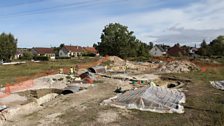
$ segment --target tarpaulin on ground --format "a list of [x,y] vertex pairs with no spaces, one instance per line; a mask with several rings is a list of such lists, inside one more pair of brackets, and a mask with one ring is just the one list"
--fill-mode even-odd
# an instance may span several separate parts
[[149,111],[163,113],[172,113],[174,112],[179,113],[183,113],[184,112],[184,108],[181,104],[181,103],[185,103],[185,94],[175,89],[170,89],[161,87],[151,86],[148,86],[134,90],[129,91],[123,94],[118,95],[115,99],[111,100],[111,103],[109,103],[110,105],[123,108],[134,109],[138,109],[144,111]]

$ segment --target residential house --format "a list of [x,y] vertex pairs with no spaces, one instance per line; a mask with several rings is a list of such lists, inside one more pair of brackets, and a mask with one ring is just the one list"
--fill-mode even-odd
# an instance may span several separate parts
[[16,53],[14,57],[14,59],[18,59],[22,57],[23,56],[23,52],[22,51],[17,49]]
[[59,51],[59,57],[61,58],[65,57],[63,58],[68,57],[75,57],[82,56],[82,55],[84,51],[84,49],[80,46],[78,46],[66,45],[62,47]]
[[30,51],[32,49],[26,48],[17,48],[16,53],[14,57],[14,59],[19,59],[24,56],[24,53]]
[[167,54],[171,56],[182,56],[186,54],[185,50],[181,48],[179,44],[175,44],[174,46],[169,49],[168,48]]
[[32,50],[31,50],[33,54],[33,55],[42,56],[46,56],[50,58],[48,59],[54,60],[55,58],[55,53],[53,48],[41,48],[37,47],[39,48],[32,48]]
[[195,47],[191,47],[189,51],[189,54],[196,54],[198,50],[199,49]]
[[149,52],[152,56],[162,56],[166,55],[166,51],[160,46],[159,45],[155,45]]
[[198,52],[198,48],[194,47],[191,47],[189,51],[189,55],[193,58],[198,58],[200,56],[196,53]]
[[85,53],[88,54],[92,54],[96,56],[97,55],[99,55],[97,50],[93,47],[83,47]]

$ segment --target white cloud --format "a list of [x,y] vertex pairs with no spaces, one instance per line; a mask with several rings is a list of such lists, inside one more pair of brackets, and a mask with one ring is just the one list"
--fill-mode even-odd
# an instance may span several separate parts
[[207,0],[207,1],[195,3],[189,6],[183,8],[173,9],[164,8],[159,10],[142,13],[138,13],[134,14],[126,15],[118,18],[119,21],[130,26],[134,30],[137,35],[137,37],[146,42],[153,41],[157,41],[163,43],[168,43],[172,44],[178,42],[185,44],[191,44],[198,43],[205,39],[209,41],[213,39],[219,35],[224,34],[224,24],[223,26],[224,18],[224,1],[220,0]]
[[[19,42],[21,46],[25,45],[30,46],[50,46],[48,45],[57,46],[63,42],[78,42],[75,44],[86,45],[91,45],[100,40],[100,35],[104,26],[112,22],[118,22],[129,27],[129,29],[135,32],[136,37],[145,42],[155,41],[163,43],[172,44],[177,42],[181,43],[194,45],[195,42],[200,42],[204,39],[210,41],[219,35],[224,34],[224,0],[201,0],[183,7],[171,7],[167,6],[159,7],[164,2],[156,0],[142,0],[141,2],[125,1],[115,4],[122,4],[119,6],[126,8],[125,11],[119,14],[110,14],[111,9],[117,10],[122,10],[122,8],[108,8],[104,6],[106,2],[99,6],[97,2],[93,1],[87,4],[94,3],[89,6],[91,9],[83,7],[60,11],[59,12],[46,15],[33,15],[28,18],[17,20],[18,24],[14,24],[14,21],[10,20],[5,27],[11,30],[18,29],[15,33],[19,38]],[[68,0],[67,2],[59,0],[50,0],[58,3],[56,5],[72,3],[74,0]],[[131,8],[138,9],[142,7],[144,11],[125,12]],[[36,20],[40,21],[40,24],[31,23]],[[146,7],[151,8],[156,7],[153,9],[145,9]],[[24,23],[26,27],[19,25]],[[101,10],[100,6],[105,9]],[[78,2],[83,2],[79,0]]]

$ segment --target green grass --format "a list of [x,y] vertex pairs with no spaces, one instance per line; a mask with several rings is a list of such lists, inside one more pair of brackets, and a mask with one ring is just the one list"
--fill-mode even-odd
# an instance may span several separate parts
[[67,59],[52,61],[36,63],[28,62],[26,64],[14,65],[8,65],[4,66],[0,65],[0,84],[4,85],[8,83],[12,84],[15,83],[18,78],[25,77],[29,77],[35,75],[39,73],[54,70],[58,70],[59,72],[59,68],[71,67],[75,67],[76,64],[82,64],[92,62],[98,60],[95,58],[84,58],[82,59]]

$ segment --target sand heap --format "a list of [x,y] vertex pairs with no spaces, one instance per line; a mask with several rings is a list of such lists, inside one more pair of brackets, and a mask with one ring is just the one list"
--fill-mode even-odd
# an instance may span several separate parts
[[166,64],[159,68],[158,72],[165,73],[182,73],[182,72],[184,73],[194,71],[199,70],[199,69],[195,64],[188,61],[174,61],[170,62]]
[[124,60],[119,57],[115,56],[110,56],[109,59],[112,63],[113,61],[113,65],[116,66],[122,66],[126,64],[125,60]]
[[144,71],[148,71],[159,67],[159,65],[158,64],[154,64],[146,62],[134,62],[126,60],[124,60],[116,56],[111,56],[110,55],[109,60],[114,63],[111,64],[111,66],[125,66],[127,69],[132,70]]
[[129,60],[126,64],[127,68],[129,69],[141,71],[149,71],[157,68],[160,66],[158,64],[154,64],[145,62],[140,63],[142,62],[139,63],[135,62],[130,62]]

